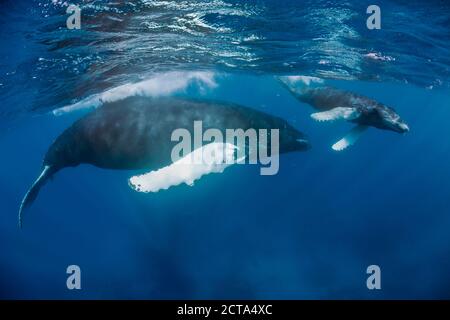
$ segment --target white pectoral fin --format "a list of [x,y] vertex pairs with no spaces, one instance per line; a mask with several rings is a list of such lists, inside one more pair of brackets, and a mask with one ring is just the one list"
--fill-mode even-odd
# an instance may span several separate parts
[[221,173],[230,165],[240,162],[242,159],[234,159],[235,150],[238,149],[235,145],[227,143],[211,143],[195,150],[182,158],[167,166],[157,170],[141,175],[134,176],[129,179],[129,184],[132,189],[139,192],[157,192],[184,183],[190,186],[197,180],[203,176],[212,173]]
[[346,120],[352,120],[356,118],[360,115],[356,108],[348,107],[337,107],[330,110],[311,114],[311,116],[314,120],[319,121],[325,121]]
[[341,151],[352,145],[359,139],[362,134],[368,127],[363,125],[357,125],[345,136],[334,144],[333,143],[332,149],[336,151]]

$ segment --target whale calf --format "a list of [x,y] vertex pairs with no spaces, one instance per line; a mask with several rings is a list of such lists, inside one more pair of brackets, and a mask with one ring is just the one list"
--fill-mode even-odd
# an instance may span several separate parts
[[311,114],[312,118],[317,121],[327,121],[344,120],[357,124],[348,134],[333,145],[332,149],[340,152],[356,142],[364,131],[369,127],[373,127],[384,130],[388,130],[400,133],[404,133],[409,131],[409,127],[400,117],[393,108],[387,106],[377,101],[355,93],[337,89],[329,86],[315,85],[313,84],[323,82],[320,78],[296,76],[292,77],[278,77],[283,86],[287,88],[296,98],[302,102],[309,104],[319,112]]
[[108,103],[81,118],[59,135],[49,148],[44,158],[41,173],[24,197],[19,210],[19,226],[22,226],[22,216],[25,208],[31,205],[36,198],[41,187],[57,172],[66,167],[74,167],[80,164],[90,164],[100,168],[129,170],[142,169],[156,170],[171,165],[172,161],[171,153],[177,143],[170,138],[175,129],[184,128],[192,132],[195,121],[202,121],[204,129],[213,128],[224,132],[228,129],[279,129],[279,153],[308,150],[309,146],[306,136],[282,119],[253,109],[234,104],[200,100],[196,100],[176,98],[158,98],[130,97],[120,101]]

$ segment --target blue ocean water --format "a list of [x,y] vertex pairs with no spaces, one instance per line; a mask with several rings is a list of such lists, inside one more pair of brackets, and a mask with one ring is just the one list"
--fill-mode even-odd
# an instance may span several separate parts
[[[446,1],[380,1],[382,30],[370,31],[365,26],[367,2],[361,1],[198,1],[82,2],[82,30],[65,29],[65,4],[58,1],[2,1],[0,20],[0,148],[2,155],[0,170],[1,209],[0,220],[0,297],[4,299],[27,298],[98,299],[194,299],[198,298],[311,299],[450,298],[450,179],[449,74],[450,7]],[[17,212],[23,196],[40,171],[42,159],[49,145],[65,128],[100,103],[133,95],[172,95],[233,102],[282,117],[309,136],[311,151],[281,155],[278,175],[261,177],[258,166],[234,166],[219,174],[206,175],[193,186],[182,185],[152,194],[138,193],[129,187],[126,180],[137,172],[106,170],[87,165],[62,170],[43,188],[37,200],[26,213],[23,230],[17,227]],[[395,108],[412,130],[404,135],[370,128],[356,145],[340,153],[329,148],[352,127],[346,122],[318,123],[309,118],[313,108],[297,100],[274,78],[279,75],[304,75],[324,78],[328,85],[365,95]],[[82,269],[82,290],[66,289],[66,267],[75,264]],[[373,264],[381,266],[381,290],[366,289],[366,267]]]

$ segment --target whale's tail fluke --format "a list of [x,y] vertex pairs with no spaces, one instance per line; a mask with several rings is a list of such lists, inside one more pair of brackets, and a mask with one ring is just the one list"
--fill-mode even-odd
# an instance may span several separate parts
[[56,171],[52,166],[44,166],[44,167],[40,175],[32,185],[25,195],[20,206],[18,220],[19,218],[19,227],[22,228],[22,223],[23,211],[33,203],[36,198],[38,194],[40,189]]

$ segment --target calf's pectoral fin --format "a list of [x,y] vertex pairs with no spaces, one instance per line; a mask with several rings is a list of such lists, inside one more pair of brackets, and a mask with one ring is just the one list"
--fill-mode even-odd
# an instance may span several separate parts
[[358,125],[351,129],[350,132],[341,139],[334,144],[332,145],[332,149],[336,151],[341,151],[352,145],[359,139],[362,134],[368,127],[363,125]]
[[311,116],[314,120],[322,122],[324,121],[347,120],[351,120],[355,119],[360,115],[359,111],[355,108],[349,107],[337,107],[330,110],[324,111],[311,114]]

